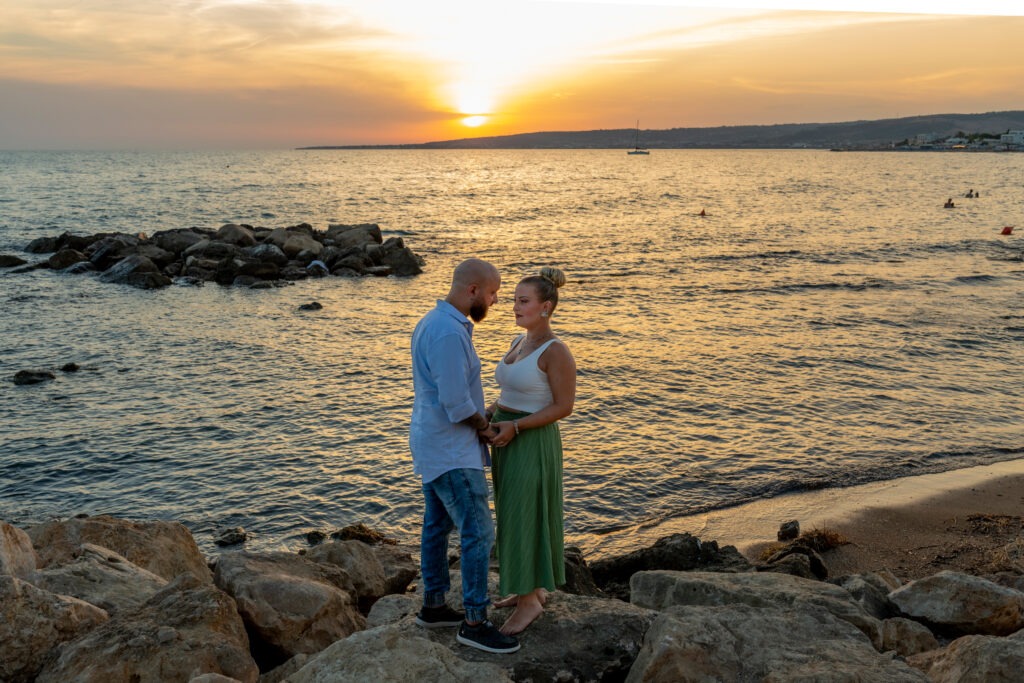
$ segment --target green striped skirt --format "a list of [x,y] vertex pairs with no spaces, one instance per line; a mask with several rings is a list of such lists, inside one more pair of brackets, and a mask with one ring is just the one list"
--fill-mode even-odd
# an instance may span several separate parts
[[[563,484],[562,447],[558,422],[540,428],[524,429],[505,447],[494,447],[492,451],[492,470],[496,523],[496,546],[500,572],[500,588],[502,595],[524,595],[538,588],[552,590],[565,583],[563,524]],[[529,414],[498,408],[493,421],[508,421],[525,417]]]

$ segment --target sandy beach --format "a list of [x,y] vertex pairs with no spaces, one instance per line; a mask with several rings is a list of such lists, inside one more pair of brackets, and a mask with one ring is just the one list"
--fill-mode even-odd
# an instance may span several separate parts
[[822,556],[834,576],[888,568],[904,582],[949,568],[975,574],[987,574],[1010,569],[1011,562],[1024,556],[1024,541],[1021,537],[1024,518],[1024,461],[1019,460],[953,471],[885,481],[841,489],[829,489],[787,495],[699,515],[679,518],[602,537],[591,550],[591,554],[608,555],[648,544],[665,535],[684,532],[725,545],[734,545],[749,558],[755,559],[766,545],[776,541],[776,532],[783,521],[799,520],[802,530],[829,529],[840,533],[850,542]]

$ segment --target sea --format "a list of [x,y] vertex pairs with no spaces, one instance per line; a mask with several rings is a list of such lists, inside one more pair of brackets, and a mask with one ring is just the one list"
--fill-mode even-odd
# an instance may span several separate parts
[[[208,554],[220,529],[242,525],[254,550],[303,548],[307,532],[363,523],[411,545],[418,539],[422,505],[407,443],[412,394],[408,339],[417,320],[447,294],[452,267],[470,255],[492,261],[504,276],[498,304],[474,330],[488,399],[496,397],[493,368],[518,331],[510,308],[517,280],[551,264],[569,276],[552,324],[578,361],[576,411],[562,422],[566,540],[588,552],[609,536],[679,517],[792,493],[886,480],[1024,458],[1024,154],[859,152],[812,150],[654,150],[646,157],[621,150],[292,150],[193,152],[0,152],[0,252],[40,261],[22,250],[36,237],[103,232],[146,233],[193,226],[214,229],[227,222],[269,227],[374,223],[425,258],[425,272],[412,278],[317,278],[270,290],[180,285],[150,292],[52,271],[0,272],[0,518],[19,526],[82,514],[181,521]],[[11,378],[23,369],[52,369],[55,381],[20,387]],[[80,365],[77,374],[59,371],[66,362]],[[312,300],[323,304],[320,311],[299,310]]]

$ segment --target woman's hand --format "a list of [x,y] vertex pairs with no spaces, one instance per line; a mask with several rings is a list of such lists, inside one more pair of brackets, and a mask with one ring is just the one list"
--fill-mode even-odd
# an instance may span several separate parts
[[516,435],[515,429],[512,421],[493,422],[493,426],[499,431],[491,440],[492,446],[502,447],[506,446]]

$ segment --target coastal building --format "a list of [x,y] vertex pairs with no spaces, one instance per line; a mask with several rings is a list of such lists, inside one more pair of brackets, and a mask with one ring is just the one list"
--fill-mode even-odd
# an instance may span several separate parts
[[1024,130],[1011,130],[1000,136],[1000,142],[1009,145],[1024,145]]

